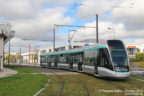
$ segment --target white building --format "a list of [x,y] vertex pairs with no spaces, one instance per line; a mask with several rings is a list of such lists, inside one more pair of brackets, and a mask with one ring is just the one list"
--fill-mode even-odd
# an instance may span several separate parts
[[125,44],[127,48],[128,52],[130,58],[134,58],[136,53],[139,52],[141,53],[144,52],[144,44],[136,43],[128,43],[126,42]]
[[0,24],[0,71],[4,70],[3,69],[3,62],[4,48],[4,44],[6,44],[13,36],[14,38],[15,31],[11,31],[11,25],[7,23],[2,23],[4,24]]
[[31,53],[28,52],[26,53],[21,54],[22,58],[22,63],[25,64],[33,64],[38,63],[38,56],[35,55],[38,55],[34,52],[29,52]]

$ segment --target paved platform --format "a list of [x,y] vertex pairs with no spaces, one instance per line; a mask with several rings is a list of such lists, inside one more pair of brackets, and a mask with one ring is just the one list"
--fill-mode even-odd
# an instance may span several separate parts
[[2,73],[1,71],[0,74],[0,78],[6,77],[17,74],[17,71],[7,68],[4,68]]

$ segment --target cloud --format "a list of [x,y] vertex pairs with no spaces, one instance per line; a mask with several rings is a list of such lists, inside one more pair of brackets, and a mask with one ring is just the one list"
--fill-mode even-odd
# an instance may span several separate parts
[[[11,41],[16,47],[12,50],[19,52],[19,47],[23,46],[27,46],[28,48],[27,42],[20,39],[28,39],[37,40],[35,41],[36,42],[32,41],[34,47],[37,48],[50,46],[52,45],[51,43],[53,39],[53,32],[54,24],[69,24],[73,21],[72,18],[68,17],[69,16],[65,17],[64,14],[67,11],[66,6],[61,6],[64,5],[69,4],[75,2],[75,0],[0,0],[0,18],[3,18],[3,20],[12,24],[12,30],[14,30],[16,31],[15,38],[14,37]],[[64,37],[66,36],[62,35],[57,34],[57,40],[62,40],[64,39],[60,37]],[[47,42],[37,41],[38,40],[48,40]],[[45,9],[44,6],[45,3],[47,7]],[[53,7],[48,7],[50,6],[55,6]],[[56,31],[56,33],[58,29],[57,27]],[[28,51],[28,50],[26,47],[25,49]],[[5,46],[8,47],[8,45]]]
[[62,23],[63,24],[68,24],[73,21],[72,20],[72,19],[68,17],[63,17],[62,13],[63,13],[65,9],[60,7],[56,8],[50,9],[46,9],[44,10],[38,14],[32,19],[26,19],[25,21],[25,19],[9,21],[13,24],[13,28],[16,32],[15,36],[21,38],[41,40],[50,40],[52,39],[53,25],[56,24]]
[[66,5],[76,2],[81,1],[79,0],[42,0],[45,1],[48,5],[57,6],[62,5]]
[[[32,42],[34,47],[36,48],[43,47],[52,46],[53,34],[53,25],[56,24],[69,24],[71,23],[76,19],[71,16],[72,17],[67,17],[63,15],[70,9],[67,9],[67,8],[69,4],[81,2],[78,8],[77,15],[79,18],[84,19],[84,22],[88,21],[87,20],[92,18],[98,13],[100,17],[99,24],[99,38],[102,39],[113,39],[115,34],[116,39],[122,39],[131,38],[140,39],[144,37],[144,33],[143,35],[144,29],[144,12],[142,12],[142,8],[143,10],[144,8],[143,4],[144,2],[143,0],[77,0],[25,0],[0,0],[0,19],[10,22],[13,26],[13,30],[17,31],[16,32],[15,36],[18,38],[24,39],[45,40],[49,40],[49,42],[44,42],[38,41]],[[82,29],[78,29],[76,34],[73,39],[74,40],[81,40],[91,38],[95,38],[96,36],[96,29],[88,28],[80,28]],[[56,42],[67,42],[67,35],[64,31],[63,34],[56,33]],[[13,39],[12,41],[13,43],[14,41],[17,46],[28,46],[26,45],[25,45],[24,41],[19,39]],[[91,23],[86,23],[85,26],[95,26],[95,21],[91,22],[89,21]],[[100,18],[104,15],[107,17],[107,21]],[[114,30],[109,30],[106,28],[110,27]],[[57,28],[56,32],[58,32],[60,28]],[[110,13],[105,13],[107,11]],[[78,24],[80,23],[76,23],[74,24]],[[79,20],[78,17],[77,20]],[[113,6],[118,6],[116,7]]]
[[6,20],[9,19],[9,20],[14,19],[27,18],[31,18],[35,15],[33,15],[37,10],[39,7],[34,4],[29,0],[0,0],[0,16],[5,18]]
[[83,19],[89,19],[93,18],[96,14],[102,15],[107,11],[111,9],[116,3],[117,0],[84,0],[84,3],[83,1],[81,5],[78,9],[78,16]]
[[[114,37],[114,32],[115,30],[115,35],[117,39],[125,39],[127,38],[140,39],[144,37],[143,33],[144,31],[144,12],[141,10],[144,9],[144,5],[143,7],[144,1],[142,0],[102,0],[99,2],[96,0],[85,0],[79,8],[78,11],[78,16],[83,19],[90,19],[94,17],[97,12],[99,15],[100,20],[99,25],[99,29],[100,39],[106,39]],[[95,29],[83,29],[78,31],[84,32],[82,33],[76,33],[78,34],[77,38],[78,39],[91,38],[95,38]],[[91,22],[93,23],[87,23],[84,25],[95,26],[95,22]],[[107,28],[108,26],[114,28],[114,30],[106,30],[106,26]],[[110,13],[105,13],[105,18],[102,16],[104,12],[105,12],[107,11]],[[80,35],[80,38],[78,38],[79,37]]]
[[[115,39],[120,39],[125,40],[123,39],[128,39],[132,38],[136,39],[140,38],[139,39],[144,37],[144,34],[142,34],[144,31],[144,30],[130,31],[128,31],[123,23],[119,23],[115,24],[111,22],[107,21],[100,21],[99,24],[99,39],[106,39],[104,40],[110,39],[114,39],[115,36]],[[82,29],[78,29],[76,34],[74,38],[76,40],[80,40],[87,39],[96,38],[96,30],[94,27],[93,29],[89,28],[80,28]],[[84,24],[86,25],[84,26],[95,26],[95,20],[94,22]],[[109,28],[111,29],[108,29]]]
[[[52,42],[46,41],[45,42],[32,40],[23,40],[20,38],[16,38],[16,37],[10,40],[10,45],[11,53],[15,52],[13,53],[17,52],[20,53],[20,49],[21,49],[21,53],[24,53],[29,52],[29,47],[31,48],[31,52],[37,49],[46,48],[49,46],[52,46],[54,44]],[[5,52],[8,53],[9,51],[9,43],[5,44]],[[30,46],[29,45],[30,43]]]
[[43,8],[44,4],[48,6],[60,6],[73,3],[77,0],[0,0],[0,17],[4,17],[5,20],[10,20],[23,19],[27,19],[35,17],[35,15],[39,13],[42,9],[43,11]]
[[124,2],[120,5],[119,5],[120,7],[119,8],[115,8],[112,10],[112,14],[109,16],[111,16],[110,19],[114,21],[112,22],[119,23],[119,22],[123,23],[127,30],[132,31],[142,30],[144,29],[143,25],[144,27],[144,14],[143,10],[144,8],[143,3],[144,5],[144,0],[128,0]]

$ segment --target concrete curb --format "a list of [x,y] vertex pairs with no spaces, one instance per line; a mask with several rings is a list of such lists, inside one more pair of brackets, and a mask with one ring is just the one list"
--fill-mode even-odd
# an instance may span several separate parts
[[4,68],[2,73],[1,71],[0,74],[0,78],[2,78],[14,75],[18,73],[18,72],[9,68]]

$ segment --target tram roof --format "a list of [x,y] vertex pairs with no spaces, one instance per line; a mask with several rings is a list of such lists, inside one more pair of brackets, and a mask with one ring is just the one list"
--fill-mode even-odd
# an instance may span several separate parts
[[[107,41],[109,40],[104,40],[100,41],[100,42],[90,46],[85,46],[81,48],[77,48],[66,50],[61,51],[51,52],[43,54],[40,55],[42,56],[53,55],[64,54],[71,53],[75,53],[87,51],[95,49],[103,48],[107,48]],[[121,41],[120,39],[119,41]],[[116,41],[117,41],[117,40],[116,39]]]
[[104,40],[100,41],[100,42],[90,46],[85,46],[80,48],[76,48],[67,50],[60,51],[45,53],[46,54],[41,54],[41,56],[54,55],[62,54],[73,53],[82,52],[92,50],[94,49],[105,48],[107,47],[107,40]]

